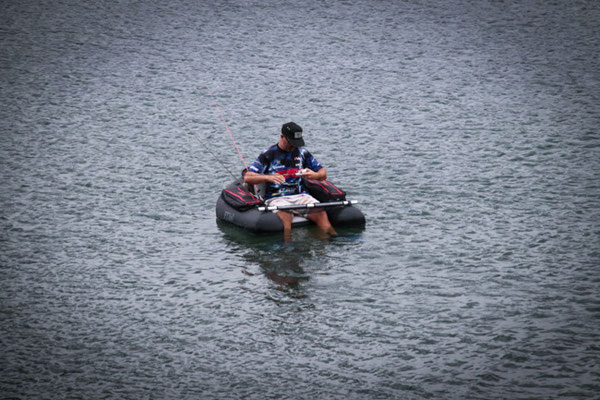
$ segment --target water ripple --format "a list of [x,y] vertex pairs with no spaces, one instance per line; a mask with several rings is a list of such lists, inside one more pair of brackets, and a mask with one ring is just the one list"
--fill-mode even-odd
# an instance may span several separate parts
[[[58,0],[43,4],[27,1],[4,6],[0,34],[1,94],[0,197],[0,388],[6,398],[328,398],[337,399],[446,398],[596,398],[600,392],[598,372],[600,317],[599,245],[600,153],[598,94],[598,6],[588,1],[565,4],[457,2],[445,7],[429,1],[409,5],[392,2],[234,2],[214,5],[200,2],[89,3]],[[223,186],[243,168],[209,95],[210,86],[247,163],[276,140],[280,124],[293,119],[304,127],[309,148],[326,167],[330,178],[360,202],[368,220],[366,230],[341,230],[338,238],[324,241],[314,228],[298,229],[289,245],[278,236],[255,236],[215,221],[214,204]]]

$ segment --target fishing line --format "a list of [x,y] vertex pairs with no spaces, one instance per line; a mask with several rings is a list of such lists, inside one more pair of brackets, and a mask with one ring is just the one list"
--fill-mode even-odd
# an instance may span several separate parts
[[[248,168],[235,141],[222,113],[215,100],[210,89],[211,88],[207,88],[210,96],[218,111],[221,119],[227,130],[242,161],[247,171]],[[212,155],[223,168],[236,180],[239,179],[231,171],[222,161],[218,156],[214,154],[206,144],[200,140],[200,138],[196,135],[194,135],[198,141],[207,152]]]
[[248,166],[247,166],[235,140],[234,139],[230,129],[229,128],[221,111],[214,97],[213,98],[212,92],[210,88],[208,88],[209,94],[215,106],[219,113],[221,119],[226,129],[229,134],[231,139],[246,170],[248,169]]

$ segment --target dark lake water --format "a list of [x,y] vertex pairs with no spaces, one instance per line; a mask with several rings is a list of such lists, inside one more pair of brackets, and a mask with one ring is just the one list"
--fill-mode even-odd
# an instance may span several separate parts
[[[236,1],[62,1],[4,1],[0,8],[0,387],[1,398],[386,399],[501,399],[512,398],[587,399],[600,398],[600,6],[594,1]],[[255,236],[216,222],[214,206],[220,191],[244,167],[208,91],[210,89],[247,163],[276,141],[281,124],[292,120],[303,126],[308,148],[327,169],[330,180],[347,191],[368,218],[365,230],[341,230],[340,237],[324,241],[313,228],[298,228],[290,245],[279,236]]]

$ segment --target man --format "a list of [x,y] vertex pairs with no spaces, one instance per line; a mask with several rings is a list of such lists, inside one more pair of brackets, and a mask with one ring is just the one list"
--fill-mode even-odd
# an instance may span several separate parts
[[[294,122],[283,124],[279,142],[261,153],[244,176],[244,181],[249,184],[259,184],[266,183],[265,204],[279,206],[283,205],[317,203],[316,199],[304,191],[302,184],[302,177],[315,180],[325,180],[327,176],[326,171],[304,146],[305,142],[302,136],[302,128]],[[308,213],[305,217],[316,223],[319,228],[328,235],[337,235],[323,209],[319,211]],[[284,225],[284,238],[287,240],[291,239],[291,226],[294,214],[283,211],[276,212]]]

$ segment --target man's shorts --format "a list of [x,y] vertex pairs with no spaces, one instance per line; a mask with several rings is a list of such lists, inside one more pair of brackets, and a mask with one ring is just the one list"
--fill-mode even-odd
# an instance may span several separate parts
[[[316,203],[320,202],[310,195],[305,193],[301,193],[301,194],[285,196],[277,197],[266,200],[265,203],[268,206],[277,206],[296,205]],[[301,209],[297,210],[294,210],[295,213],[304,214],[308,213],[308,209]],[[273,210],[272,212],[276,213],[278,210]]]

